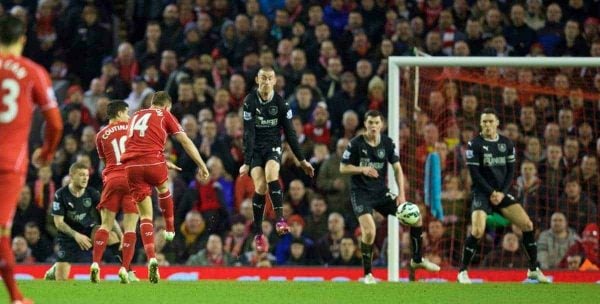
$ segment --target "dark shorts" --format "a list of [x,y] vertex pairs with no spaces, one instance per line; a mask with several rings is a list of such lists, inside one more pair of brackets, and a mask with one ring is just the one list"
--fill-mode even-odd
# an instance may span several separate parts
[[252,161],[250,166],[250,170],[255,167],[264,167],[268,160],[273,160],[277,162],[277,163],[281,163],[282,149],[280,146],[276,146],[276,147],[257,149],[253,151]]
[[509,206],[517,203],[514,197],[510,194],[506,194],[504,198],[500,204],[494,205],[490,202],[489,197],[481,193],[476,192],[472,192],[472,196],[471,213],[477,210],[481,210],[487,213],[487,214],[491,214],[495,212],[501,214],[501,209],[505,208]]
[[372,214],[373,210],[375,210],[385,216],[390,215],[395,215],[397,210],[396,199],[395,195],[387,191],[386,192],[370,193],[358,191],[351,191],[351,202],[354,213],[358,217],[364,214]]
[[57,254],[57,262],[78,263],[86,263],[88,264],[92,262],[92,249],[85,251],[80,249],[79,245],[72,238],[68,238],[58,237],[57,240],[58,249]]

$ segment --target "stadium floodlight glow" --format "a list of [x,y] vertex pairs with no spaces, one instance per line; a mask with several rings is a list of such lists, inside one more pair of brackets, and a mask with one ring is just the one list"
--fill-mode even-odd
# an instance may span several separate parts
[[[548,68],[575,67],[600,67],[600,57],[425,57],[403,56],[388,57],[388,109],[387,120],[389,136],[397,144],[399,137],[401,90],[401,68],[410,67],[415,67],[415,91],[418,91],[419,82],[418,67],[518,67],[539,68],[544,67]],[[397,218],[390,214],[388,218],[388,247],[387,251],[388,273],[388,281],[399,282],[399,226]],[[397,193],[397,186],[393,177],[388,179],[388,186],[391,191]],[[415,93],[414,105],[417,109],[417,98]],[[391,165],[387,171],[393,175]],[[399,145],[396,145],[396,152],[399,153]]]

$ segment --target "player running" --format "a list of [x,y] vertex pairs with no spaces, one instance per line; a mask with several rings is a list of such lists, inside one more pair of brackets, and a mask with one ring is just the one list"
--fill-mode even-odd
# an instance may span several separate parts
[[166,224],[165,238],[172,240],[175,234],[174,226],[173,201],[172,196],[167,185],[168,173],[169,168],[180,169],[165,161],[164,148],[168,135],[173,135],[196,164],[199,170],[199,175],[202,180],[208,179],[209,172],[195,145],[185,133],[175,117],[170,112],[172,104],[170,96],[165,91],[158,91],[152,97],[150,108],[137,111],[131,119],[128,128],[128,138],[125,145],[125,152],[121,157],[121,161],[124,165],[130,191],[137,205],[140,216],[140,228],[142,240],[146,254],[149,260],[148,265],[150,282],[157,283],[159,279],[158,263],[155,257],[154,240],[153,214],[151,196],[153,186],[157,189],[159,197],[159,205],[165,218]]
[[138,209],[130,193],[124,167],[121,162],[121,157],[125,150],[125,145],[127,138],[129,117],[127,103],[121,100],[115,100],[108,104],[107,113],[109,120],[109,124],[98,132],[96,139],[96,147],[100,158],[106,165],[103,171],[103,180],[104,186],[98,207],[101,217],[101,225],[94,235],[93,250],[93,262],[90,268],[90,281],[97,284],[100,279],[100,269],[99,265],[103,256],[111,229],[120,225],[115,220],[116,214],[122,209],[124,232],[122,238],[122,264],[118,273],[121,283],[129,283],[133,273],[128,271],[135,251],[136,237],[136,226],[138,219]]
[[244,101],[243,109],[244,131],[244,163],[239,170],[239,174],[246,174],[250,172],[255,188],[253,199],[254,220],[253,225],[254,240],[257,252],[268,252],[268,240],[263,236],[261,225],[263,217],[267,187],[277,216],[276,230],[278,234],[286,234],[290,229],[283,216],[283,200],[282,191],[279,181],[279,172],[282,153],[281,130],[283,129],[286,139],[304,172],[312,178],[314,174],[314,170],[311,164],[304,157],[298,143],[297,136],[291,122],[292,112],[282,97],[275,93],[274,88],[276,81],[276,74],[272,68],[262,67],[259,71],[255,80],[259,88],[247,95]]
[[487,108],[482,111],[480,119],[481,133],[468,143],[468,149],[466,153],[467,163],[473,182],[472,191],[471,218],[472,222],[470,234],[466,238],[460,270],[457,278],[459,283],[470,284],[471,282],[467,272],[467,268],[477,249],[479,241],[484,235],[487,215],[495,211],[501,214],[523,231],[523,244],[529,260],[529,269],[526,276],[541,283],[550,283],[540,269],[537,260],[537,244],[535,240],[533,224],[521,205],[515,201],[514,197],[508,192],[512,183],[516,161],[514,144],[506,137],[498,134],[497,129],[500,123],[497,115],[493,109]]
[[[390,215],[396,215],[397,206],[406,201],[404,192],[403,171],[392,139],[381,135],[381,130],[383,126],[382,116],[380,112],[375,110],[370,110],[365,115],[365,123],[366,133],[355,137],[350,142],[342,156],[339,173],[352,175],[351,182],[351,201],[354,212],[358,219],[361,230],[361,242],[360,247],[362,256],[365,284],[375,284],[376,281],[372,274],[372,253],[376,230],[373,214],[373,208],[386,217]],[[411,269],[423,268],[429,271],[440,271],[439,266],[422,257],[421,249],[422,245],[422,218],[415,225],[410,227],[411,244],[413,256],[410,263]],[[386,180],[387,162],[392,165],[398,189],[398,197],[393,197],[386,185]]]
[[11,248],[11,228],[18,198],[24,182],[28,166],[28,141],[34,105],[39,106],[46,121],[45,139],[42,148],[35,151],[32,156],[32,163],[38,167],[50,164],[61,138],[63,127],[62,120],[57,105],[49,75],[44,68],[21,55],[26,41],[26,26],[17,18],[6,14],[0,17],[0,139],[0,150],[4,153],[0,153],[0,192],[3,196],[3,202],[0,206],[0,274],[9,294],[11,303],[33,303],[33,301],[24,298],[19,289],[14,278],[14,270],[15,260]]

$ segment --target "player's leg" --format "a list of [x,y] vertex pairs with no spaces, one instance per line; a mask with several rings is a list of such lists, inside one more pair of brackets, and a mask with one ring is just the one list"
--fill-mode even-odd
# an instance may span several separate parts
[[156,187],[158,194],[159,206],[165,220],[165,239],[169,241],[173,240],[175,235],[174,218],[174,204],[173,197],[170,191],[166,180],[160,184]]
[[281,235],[289,232],[289,227],[284,218],[283,217],[283,196],[281,187],[279,181],[279,175],[280,165],[277,160],[269,159],[265,166],[265,176],[271,200],[273,204],[274,210],[276,214],[277,222],[275,227],[277,233]]
[[500,209],[502,213],[510,222],[514,224],[523,231],[523,237],[522,242],[529,260],[529,265],[528,278],[535,279],[543,283],[548,283],[549,281],[543,274],[539,268],[539,265],[537,259],[537,245],[534,234],[534,229],[533,224],[523,207],[510,198],[513,203]]
[[463,249],[463,253],[458,278],[459,283],[463,283],[467,284],[471,283],[467,273],[467,269],[472,259],[476,252],[480,239],[484,236],[487,214],[484,210],[473,210],[471,216],[471,230],[466,239]]
[[101,263],[108,241],[109,233],[112,229],[116,214],[106,208],[102,208],[100,211],[101,219],[101,225],[96,231],[93,236],[93,262],[90,268],[90,281],[93,283],[98,283],[100,279],[100,269],[99,264]]
[[136,225],[139,217],[137,213],[124,213],[123,220],[123,224],[124,230],[122,244],[122,266],[119,271],[119,276],[121,280],[121,283],[129,283],[129,276],[128,274],[133,256],[135,252],[136,236]]
[[[137,204],[137,206],[140,218],[140,230],[145,252],[148,260],[155,259],[154,237],[153,216],[152,202],[150,197],[152,186],[146,182],[145,176],[146,172],[146,168],[141,166],[131,166],[126,168],[126,174],[131,195]],[[151,168],[147,171],[150,171],[154,168]]]
[[9,173],[0,173],[0,192],[3,196],[3,200],[0,206],[0,274],[12,301],[19,301],[24,299],[18,287],[14,275],[15,258],[12,251],[11,238],[11,234],[12,222],[16,208],[17,202],[24,183],[24,178],[21,174]]
[[54,265],[56,266],[55,274],[55,278],[57,281],[68,280],[70,272],[71,266],[72,265],[68,262],[58,262]]
[[375,238],[376,226],[372,215],[370,212],[358,216],[358,219],[361,231],[361,241],[360,245],[363,267],[365,278],[365,283],[369,284],[374,283],[374,279],[371,283],[371,278],[367,278],[368,276],[372,277],[372,258],[373,246]]
[[262,222],[264,213],[265,203],[265,198],[267,187],[264,169],[259,166],[254,166],[251,170],[251,175],[255,188],[255,192],[253,198],[253,214],[254,218],[253,227],[253,232],[255,235],[255,245],[258,252],[264,252],[268,250],[268,240],[263,236],[262,231]]
[[[422,227],[423,223],[421,216],[418,222],[411,226],[410,227],[410,233],[412,256],[410,263],[411,268],[415,269],[420,268],[430,271],[438,271],[441,269],[437,264],[433,263],[422,257],[423,231]],[[397,210],[396,197],[392,193],[388,192],[385,196],[383,203],[373,207],[386,218],[389,214],[395,216]]]

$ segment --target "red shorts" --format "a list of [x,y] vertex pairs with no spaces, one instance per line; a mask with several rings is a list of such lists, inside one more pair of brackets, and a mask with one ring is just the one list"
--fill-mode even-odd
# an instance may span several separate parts
[[12,223],[16,209],[17,203],[19,199],[25,179],[25,174],[12,172],[0,172],[0,192],[2,195],[2,201],[0,204],[0,227],[8,227],[12,226]]
[[152,195],[152,188],[163,184],[168,178],[168,170],[165,161],[148,165],[140,164],[126,164],[126,173],[130,191],[136,203],[140,202],[146,197]]
[[117,214],[120,210],[127,214],[134,214],[138,213],[138,210],[134,200],[130,192],[128,182],[126,176],[116,176],[109,179],[105,182],[100,202],[97,208],[98,210],[105,209]]

